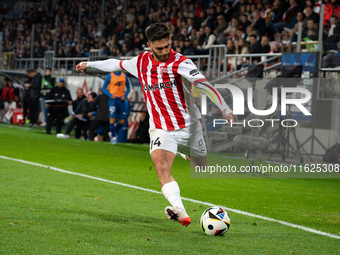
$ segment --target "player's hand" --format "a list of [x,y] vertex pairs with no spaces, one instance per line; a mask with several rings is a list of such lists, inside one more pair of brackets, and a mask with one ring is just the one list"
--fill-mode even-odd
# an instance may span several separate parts
[[120,101],[124,101],[125,99],[125,97],[123,95],[120,99],[122,100]]
[[87,64],[86,62],[82,62],[76,65],[76,70],[79,71],[80,71],[84,74],[86,74]]
[[223,116],[227,121],[228,119],[228,124],[226,125],[228,125],[232,122],[234,122],[234,116],[232,112],[227,115],[226,114],[226,110],[225,108],[222,112]]
[[112,95],[111,98],[112,99],[116,99],[116,96]]
[[93,115],[93,114],[94,113],[90,112],[87,114],[89,117]]

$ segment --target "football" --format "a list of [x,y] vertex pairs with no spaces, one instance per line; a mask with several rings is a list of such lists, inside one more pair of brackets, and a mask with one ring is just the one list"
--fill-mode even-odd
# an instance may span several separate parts
[[203,213],[201,217],[200,224],[203,231],[208,235],[216,236],[218,235],[222,235],[227,232],[230,226],[230,219],[228,214],[223,208],[219,207],[213,207],[206,209]]

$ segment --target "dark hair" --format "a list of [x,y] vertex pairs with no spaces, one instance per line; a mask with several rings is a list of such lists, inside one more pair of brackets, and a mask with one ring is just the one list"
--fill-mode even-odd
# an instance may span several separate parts
[[248,37],[255,37],[253,38],[257,39],[257,36],[253,34],[252,34]]
[[163,23],[157,22],[158,23],[154,23],[147,27],[145,32],[146,36],[147,37],[149,42],[159,41],[163,39],[167,39],[170,38],[170,30],[168,26]]
[[36,72],[34,69],[28,69],[26,72],[27,74],[31,73]]
[[91,95],[94,99],[95,98],[97,97],[97,93],[93,92],[92,91]]
[[47,67],[46,66],[45,71],[47,70],[51,70],[49,71],[53,70],[49,67]]

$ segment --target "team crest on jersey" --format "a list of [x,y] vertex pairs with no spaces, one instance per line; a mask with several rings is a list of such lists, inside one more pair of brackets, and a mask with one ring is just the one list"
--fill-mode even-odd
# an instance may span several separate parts
[[160,74],[163,75],[168,74],[168,70],[167,67],[160,67]]

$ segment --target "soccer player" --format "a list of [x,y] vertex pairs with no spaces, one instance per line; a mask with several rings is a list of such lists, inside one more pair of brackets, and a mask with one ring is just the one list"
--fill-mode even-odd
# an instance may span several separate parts
[[165,212],[169,219],[177,221],[186,227],[192,221],[186,212],[180,196],[180,189],[171,172],[172,165],[178,150],[185,154],[190,155],[190,160],[194,166],[207,166],[207,153],[201,126],[199,122],[200,114],[193,100],[190,100],[192,84],[206,93],[211,100],[219,107],[224,117],[229,121],[233,121],[233,114],[221,96],[199,71],[191,60],[171,49],[171,37],[170,30],[164,23],[153,23],[145,30],[148,41],[147,45],[152,50],[148,52],[143,52],[138,56],[129,60],[120,61],[113,59],[103,61],[87,62],[78,63],[76,70],[84,73],[88,70],[93,69],[107,72],[126,71],[138,78],[141,84],[149,115],[150,127],[150,153],[157,172],[163,194],[172,206],[165,207]]
[[[109,97],[109,119],[111,135],[111,143],[116,145],[117,141],[116,132],[121,127],[124,125],[127,114],[124,100],[125,101],[130,91],[130,84],[128,78],[125,73],[119,72],[112,72],[106,76],[102,89],[103,93]],[[118,118],[118,124],[116,124]]]

